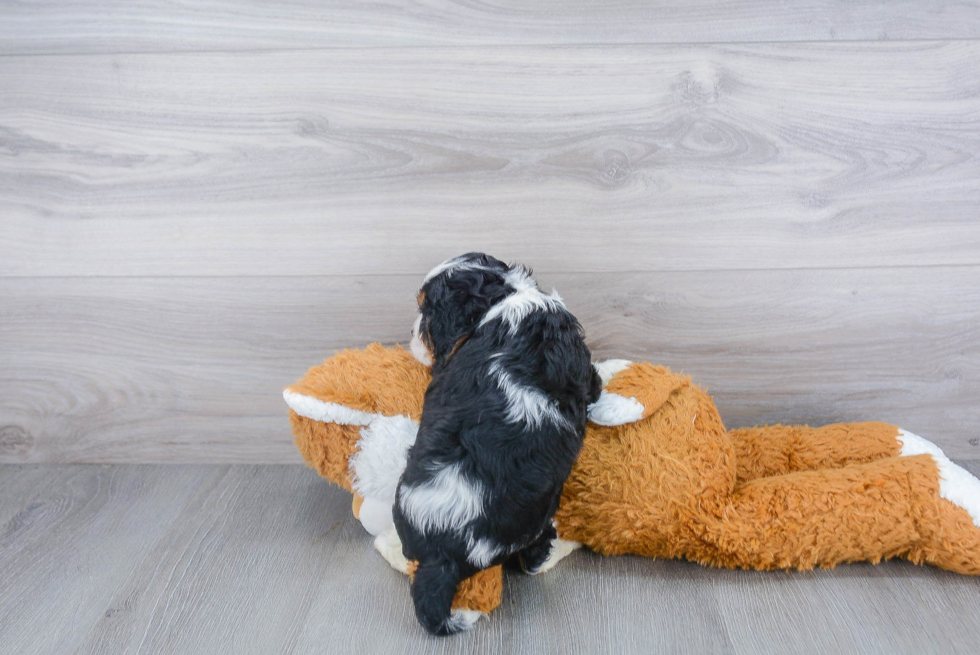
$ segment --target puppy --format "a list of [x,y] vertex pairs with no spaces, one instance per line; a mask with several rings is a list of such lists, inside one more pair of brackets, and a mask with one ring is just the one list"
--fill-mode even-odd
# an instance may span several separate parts
[[412,353],[432,370],[432,380],[425,395],[419,431],[398,486],[393,518],[405,558],[419,561],[411,589],[417,617],[427,631],[441,636],[472,627],[480,613],[450,610],[458,582],[490,566],[505,562],[534,574],[548,561],[556,535],[552,522],[564,484],[582,446],[588,405],[598,400],[601,384],[584,341],[582,328],[556,293],[542,294],[527,268],[508,265],[483,253],[470,253],[444,262],[427,275],[418,296],[419,316],[413,329]]

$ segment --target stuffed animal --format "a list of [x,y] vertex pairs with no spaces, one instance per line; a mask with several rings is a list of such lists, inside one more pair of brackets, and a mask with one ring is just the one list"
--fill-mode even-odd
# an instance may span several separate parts
[[[559,537],[551,563],[582,545],[600,553],[688,559],[710,566],[757,569],[832,567],[838,563],[903,558],[969,575],[980,575],[980,480],[950,461],[934,443],[885,423],[835,424],[817,428],[780,425],[726,430],[710,397],[686,377],[647,363],[610,360],[596,365],[604,386],[600,399],[591,407],[583,448],[567,482],[554,520]],[[375,546],[394,568],[411,575],[414,563],[405,561],[390,515],[397,484],[415,437],[430,373],[405,350],[373,344],[365,349],[339,352],[284,391],[296,443],[305,460],[323,476],[354,494],[353,512],[375,539]],[[486,614],[500,603],[502,579],[499,565],[462,582],[452,607]]]

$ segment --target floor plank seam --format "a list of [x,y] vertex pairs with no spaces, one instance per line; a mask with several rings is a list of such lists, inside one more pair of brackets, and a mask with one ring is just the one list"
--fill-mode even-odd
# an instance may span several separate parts
[[834,44],[851,45],[875,45],[884,47],[891,45],[916,44],[979,43],[980,38],[960,38],[905,39],[801,40],[745,41],[710,41],[604,42],[579,42],[472,44],[376,45],[326,46],[288,48],[158,50],[94,51],[0,53],[0,58],[33,57],[76,57],[196,55],[300,53],[308,52],[393,50],[457,49],[463,50],[531,48],[550,49],[566,48],[573,49],[651,48],[666,47],[709,48],[714,47],[816,45]]

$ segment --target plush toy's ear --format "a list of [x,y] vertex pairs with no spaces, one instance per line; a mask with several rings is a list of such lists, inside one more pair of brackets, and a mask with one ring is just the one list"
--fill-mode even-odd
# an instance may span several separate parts
[[[424,392],[431,379],[429,370],[418,362],[411,354],[399,345],[389,349],[375,343],[362,350],[347,350],[339,352],[318,366],[311,368],[299,381],[289,386],[288,391],[361,412],[389,416],[404,415],[418,421],[421,415]],[[343,420],[349,424],[366,424],[354,414],[347,419],[329,409],[329,415],[320,420]]]
[[353,493],[348,461],[357,449],[356,443],[360,438],[360,428],[355,425],[319,421],[300,414],[290,407],[289,416],[295,443],[303,458],[309,466],[315,469],[321,476]]
[[283,394],[290,409],[290,416],[297,446],[308,463],[330,480],[370,501],[377,501],[390,505],[394,502],[397,482],[406,465],[408,451],[414,443],[419,423],[404,415],[388,416],[378,413],[370,413],[296,392],[288,387]]
[[641,420],[651,415],[663,405],[674,391],[690,384],[690,378],[683,376],[678,376],[665,367],[654,366],[648,362],[634,363],[627,360],[617,359],[593,364],[604,386],[599,399],[588,408],[588,419],[597,425],[610,426],[623,425]]
[[430,378],[428,371],[401,347],[386,348],[374,343],[366,349],[343,351],[308,371],[306,375],[282,392],[289,409],[297,446],[307,462],[331,481],[373,502],[392,504],[398,479],[405,466],[407,451],[414,442],[424,393]]

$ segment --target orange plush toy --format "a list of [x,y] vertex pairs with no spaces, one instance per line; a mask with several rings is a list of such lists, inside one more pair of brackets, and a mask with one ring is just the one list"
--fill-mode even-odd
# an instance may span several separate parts
[[[559,537],[547,568],[581,544],[600,553],[685,558],[707,565],[756,569],[832,567],[838,563],[903,558],[969,575],[980,575],[980,480],[947,459],[936,445],[895,426],[881,423],[834,424],[822,427],[772,426],[726,430],[710,397],[685,377],[648,363],[612,360],[595,365],[605,385],[601,398],[589,409],[589,423],[581,453],[565,486],[555,522]],[[376,345],[336,354],[284,391],[298,448],[307,462],[326,478],[354,493],[354,513],[375,538],[375,546],[394,568],[411,575],[414,563],[405,561],[390,515],[397,483],[416,432],[430,372],[406,351]],[[499,604],[502,588],[500,567],[491,568],[460,584],[453,608],[487,613]]]

